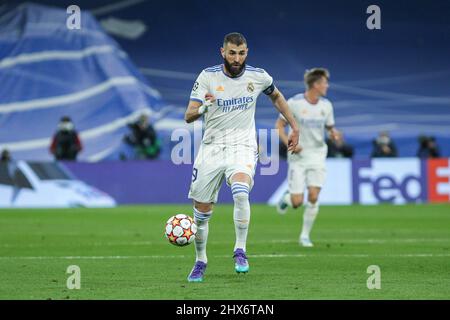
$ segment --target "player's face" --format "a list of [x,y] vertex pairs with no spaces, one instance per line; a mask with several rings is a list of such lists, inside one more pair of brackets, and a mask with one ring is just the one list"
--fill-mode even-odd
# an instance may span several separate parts
[[240,74],[245,67],[246,57],[247,59],[248,49],[245,43],[238,46],[234,44],[228,43],[220,50],[224,59],[224,63],[227,70],[232,76],[236,76]]
[[321,79],[317,81],[314,85],[314,87],[318,92],[321,96],[326,96],[327,92],[329,86],[328,79],[324,77],[321,78]]

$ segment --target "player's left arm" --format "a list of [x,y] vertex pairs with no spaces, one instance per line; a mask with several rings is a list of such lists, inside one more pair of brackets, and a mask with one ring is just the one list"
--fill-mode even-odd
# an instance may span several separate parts
[[288,139],[288,150],[293,152],[298,143],[299,135],[299,129],[295,120],[290,110],[287,102],[283,95],[277,88],[272,85],[272,92],[268,94],[272,102],[277,109],[284,117],[292,129],[292,131]]
[[334,141],[336,141],[337,140],[340,133],[339,130],[336,129],[335,124],[333,107],[332,106],[330,102],[330,110],[327,116],[326,121],[325,128],[327,131],[330,138]]

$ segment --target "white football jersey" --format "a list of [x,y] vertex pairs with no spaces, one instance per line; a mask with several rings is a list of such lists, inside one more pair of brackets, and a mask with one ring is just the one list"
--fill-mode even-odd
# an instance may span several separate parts
[[213,143],[218,144],[256,146],[255,109],[257,99],[261,92],[269,94],[273,91],[273,79],[265,70],[258,68],[247,66],[241,75],[235,78],[230,77],[223,72],[224,65],[219,65],[202,70],[194,85],[189,99],[204,103],[206,93],[213,94],[216,100],[204,116],[204,128],[203,143],[208,144]]
[[[299,144],[302,149],[301,153],[295,154],[288,153],[288,161],[302,161],[308,165],[315,165],[322,166],[327,154],[327,146],[324,133],[326,126],[333,126],[335,125],[332,103],[327,99],[322,97],[316,104],[311,104],[305,99],[304,94],[298,94],[287,100],[289,108],[295,119],[299,128],[300,133],[299,138]],[[282,115],[279,116],[284,119]]]

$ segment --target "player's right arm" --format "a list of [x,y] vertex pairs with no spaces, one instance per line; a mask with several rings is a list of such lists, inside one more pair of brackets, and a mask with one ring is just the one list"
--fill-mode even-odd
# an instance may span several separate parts
[[[288,124],[284,117],[280,117],[276,120],[275,127],[277,131],[280,139],[284,145],[288,146],[289,142],[289,138],[287,134],[286,133],[285,129]],[[299,144],[297,144],[292,152],[293,153],[299,153],[302,149]]]
[[285,128],[288,124],[284,119],[280,118],[276,119],[275,128],[278,132],[279,137],[283,144],[286,146],[288,145],[288,137],[286,133]]
[[190,100],[186,111],[185,114],[184,118],[187,123],[190,123],[196,120],[202,116],[202,115],[203,114],[199,113],[199,110],[202,105],[202,103],[197,101],[191,100]]
[[196,120],[206,113],[214,100],[214,97],[208,93],[208,77],[205,71],[202,71],[196,80],[193,86],[190,96],[190,100],[184,117],[186,122],[190,123]]

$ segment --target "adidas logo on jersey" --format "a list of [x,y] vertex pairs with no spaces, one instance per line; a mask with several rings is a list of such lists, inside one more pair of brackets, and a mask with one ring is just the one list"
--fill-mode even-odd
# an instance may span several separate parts
[[224,87],[220,85],[220,87],[219,85],[216,89],[216,91],[220,91],[223,92],[224,91]]

